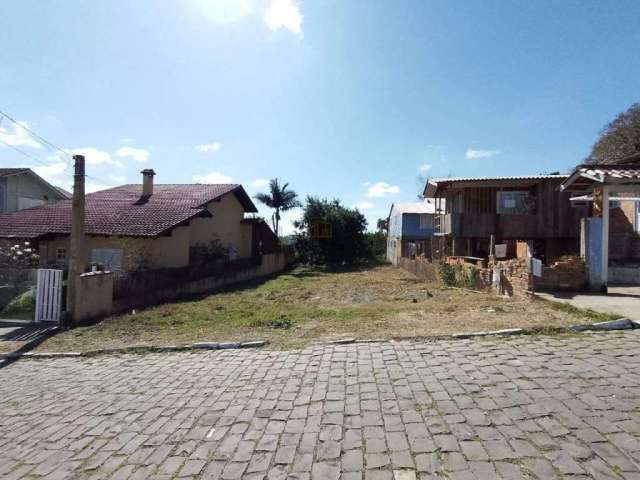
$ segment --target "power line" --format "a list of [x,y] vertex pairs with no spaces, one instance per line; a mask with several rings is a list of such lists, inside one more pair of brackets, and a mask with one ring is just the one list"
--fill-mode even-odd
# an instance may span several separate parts
[[[23,129],[50,149],[59,151],[68,157],[66,170],[67,169],[73,170],[72,165],[70,160],[74,157],[70,153],[39,135],[6,113],[0,110],[0,124],[2,123],[3,117],[9,120],[19,127]],[[36,157],[35,157],[0,139],[0,142],[12,148],[27,157],[45,166],[51,166]],[[90,176],[85,173],[85,178],[90,178],[96,181],[104,183],[110,183],[96,177]],[[66,175],[73,177],[73,173],[67,173]]]
[[[9,147],[28,158],[42,165],[42,166],[49,167],[52,165],[48,164],[36,157],[27,153],[20,149],[8,143],[1,139],[0,138],[0,143],[1,143]],[[71,174],[67,173],[65,174],[68,176],[72,176]],[[65,170],[66,172],[66,167]]]
[[28,132],[34,137],[42,143],[49,147],[49,148],[57,150],[61,152],[70,158],[73,156],[68,152],[42,137],[4,112],[0,110],[0,114],[12,122],[16,125]]

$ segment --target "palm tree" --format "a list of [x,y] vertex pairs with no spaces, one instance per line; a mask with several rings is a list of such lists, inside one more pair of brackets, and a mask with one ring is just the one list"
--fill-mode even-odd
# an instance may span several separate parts
[[272,222],[275,233],[278,235],[279,231],[280,212],[284,212],[302,205],[297,199],[297,193],[288,188],[288,182],[281,186],[278,178],[270,179],[269,186],[269,193],[259,193],[255,195],[256,199],[268,207],[274,210],[272,217]]

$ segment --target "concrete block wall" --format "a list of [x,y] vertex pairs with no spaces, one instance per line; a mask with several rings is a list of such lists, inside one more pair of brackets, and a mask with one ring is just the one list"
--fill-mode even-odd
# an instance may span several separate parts
[[111,315],[113,304],[113,274],[110,272],[91,272],[80,275],[77,288],[78,290],[78,297],[73,314],[75,321],[79,323]]

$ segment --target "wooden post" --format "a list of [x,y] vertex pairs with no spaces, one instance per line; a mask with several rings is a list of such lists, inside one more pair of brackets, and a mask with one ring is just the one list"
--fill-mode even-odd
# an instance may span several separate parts
[[491,233],[490,237],[489,252],[489,264],[495,262],[495,235]]
[[454,237],[452,240],[452,256],[456,256],[458,253],[458,239]]
[[67,288],[67,303],[66,307],[67,317],[65,320],[67,326],[76,320],[74,317],[78,294],[77,286],[79,275],[83,273],[84,266],[84,243],[85,221],[85,158],[81,155],[74,155],[74,183],[72,205],[72,211],[70,243],[70,253]]
[[608,291],[608,272],[609,250],[609,194],[610,194],[608,185],[607,186],[602,187],[602,240],[601,244],[602,248],[601,257],[601,292],[606,294]]

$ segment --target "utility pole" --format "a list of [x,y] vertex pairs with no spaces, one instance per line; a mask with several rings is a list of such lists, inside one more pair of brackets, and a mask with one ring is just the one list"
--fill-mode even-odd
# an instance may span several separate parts
[[79,274],[83,273],[84,265],[85,202],[85,157],[82,155],[74,155],[74,183],[72,205],[72,210],[69,265],[67,287],[67,316],[65,322],[67,326],[75,321],[75,313],[77,302],[78,291],[77,287]]

